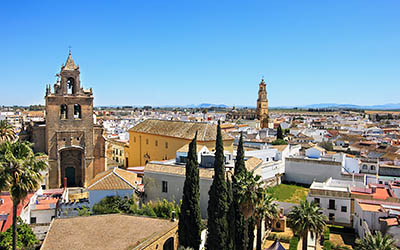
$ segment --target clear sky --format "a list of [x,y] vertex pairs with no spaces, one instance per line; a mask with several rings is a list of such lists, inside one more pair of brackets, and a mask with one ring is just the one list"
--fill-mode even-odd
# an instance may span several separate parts
[[234,105],[255,105],[259,82],[262,76],[266,79],[270,106],[301,105],[330,102],[368,105],[375,104],[400,103],[400,1],[337,0],[311,1],[292,0],[266,1],[174,0],[106,1],[3,1],[0,8],[0,105],[24,105],[44,103],[45,86],[56,81],[55,75],[68,56],[68,46],[72,46],[72,54],[76,63],[80,65],[81,79],[85,88],[93,87],[96,105],[181,105],[207,103]]

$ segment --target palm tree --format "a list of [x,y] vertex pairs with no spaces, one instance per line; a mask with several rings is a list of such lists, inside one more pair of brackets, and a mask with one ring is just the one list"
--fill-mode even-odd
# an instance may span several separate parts
[[390,236],[386,235],[383,236],[381,232],[378,231],[375,235],[370,234],[372,233],[367,233],[365,237],[361,240],[358,240],[357,245],[358,243],[359,250],[393,250],[397,249],[395,245],[396,240],[391,238]]
[[296,234],[298,234],[302,239],[302,249],[305,250],[307,249],[307,240],[308,232],[312,233],[317,237],[321,235],[326,225],[327,220],[326,216],[322,214],[322,211],[318,204],[314,202],[309,203],[308,201],[302,201],[299,206],[295,206],[290,212],[287,217],[288,219],[288,224]]
[[1,120],[0,123],[0,143],[6,141],[12,141],[16,138],[16,134],[15,134],[13,126],[10,124],[5,120]]
[[255,214],[256,205],[259,200],[259,196],[263,189],[261,185],[261,176],[257,175],[255,177],[251,171],[247,171],[238,176],[233,176],[233,178],[236,178],[236,191],[235,193],[238,195],[239,205],[240,203],[240,209],[243,213],[244,217],[246,221]]
[[256,204],[255,215],[257,226],[257,243],[256,241],[257,250],[261,250],[262,240],[262,221],[265,220],[265,225],[266,227],[270,227],[273,220],[279,217],[279,210],[278,205],[274,202],[275,200],[264,188],[259,195],[258,203]]
[[13,202],[13,223],[12,227],[13,235],[13,250],[16,250],[17,228],[17,206],[25,199],[29,192],[34,191],[40,184],[43,178],[40,172],[47,168],[47,164],[43,161],[38,159],[33,152],[29,143],[17,141],[13,143],[6,141],[0,145],[0,190],[8,189]]

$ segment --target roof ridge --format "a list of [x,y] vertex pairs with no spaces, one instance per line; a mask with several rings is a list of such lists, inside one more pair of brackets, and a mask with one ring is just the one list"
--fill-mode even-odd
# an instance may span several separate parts
[[[125,182],[130,186],[135,189],[137,188],[135,187],[131,184],[125,179],[116,172],[115,173],[115,169],[117,169],[121,170],[123,169],[115,168],[114,168],[112,172],[121,179]],[[129,172],[129,173],[131,172],[127,171],[125,172]]]
[[90,188],[98,183],[106,177],[107,177],[113,173],[113,171],[110,171],[110,173],[104,176],[91,185],[87,187],[89,188],[86,189],[90,189]]
[[206,131],[207,132],[209,126],[208,125],[210,124],[206,123],[206,127],[205,127],[203,135],[201,139],[205,140],[204,139],[206,135]]

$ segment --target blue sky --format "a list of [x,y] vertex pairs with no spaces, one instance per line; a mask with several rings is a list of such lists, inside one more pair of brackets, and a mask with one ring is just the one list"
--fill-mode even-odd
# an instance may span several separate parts
[[55,77],[68,56],[68,46],[72,46],[73,59],[80,65],[83,87],[93,87],[96,105],[180,105],[206,103],[222,103],[230,105],[255,105],[259,81],[263,75],[267,83],[270,106],[299,105],[318,103],[345,103],[366,105],[392,103],[400,103],[400,1],[337,0],[317,1],[196,1],[192,0],[172,1],[48,1],[4,1],[0,8],[0,73],[0,105],[24,105],[44,103],[45,84],[54,83]]

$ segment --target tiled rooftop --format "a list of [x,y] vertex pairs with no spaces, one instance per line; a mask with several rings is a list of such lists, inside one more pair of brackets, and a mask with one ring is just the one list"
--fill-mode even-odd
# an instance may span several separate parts
[[[147,119],[130,129],[129,131],[151,134],[173,137],[183,138],[186,139],[191,140],[194,138],[196,131],[198,134],[197,141],[212,141],[216,140],[217,126],[215,125],[203,122],[197,122],[175,121],[165,120],[151,119]],[[223,140],[233,140],[234,138],[223,131],[222,133]]]

